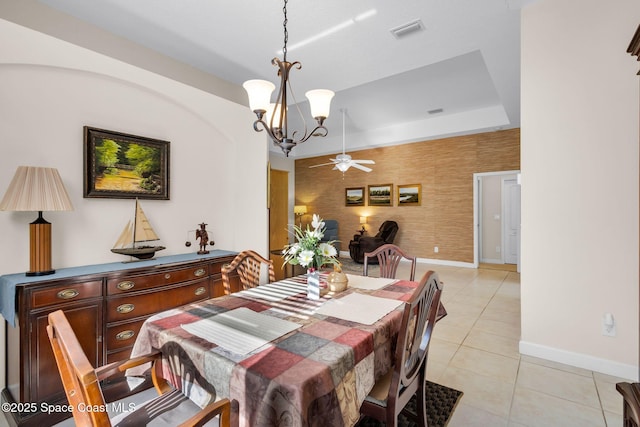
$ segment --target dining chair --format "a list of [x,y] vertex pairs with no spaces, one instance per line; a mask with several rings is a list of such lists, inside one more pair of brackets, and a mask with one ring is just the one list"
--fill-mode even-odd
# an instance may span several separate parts
[[398,416],[415,393],[417,401],[417,414],[404,413],[413,418],[417,415],[416,423],[423,427],[427,426],[425,402],[426,394],[426,365],[430,340],[435,322],[441,295],[441,291],[437,274],[432,271],[428,271],[421,280],[411,299],[405,303],[402,319],[394,355],[394,363],[390,370],[375,383],[373,388],[360,407],[361,416],[369,416],[383,422],[388,426],[398,426]]
[[243,289],[247,289],[255,287],[261,284],[261,270],[263,264],[268,266],[268,279],[269,283],[275,282],[275,274],[272,261],[263,257],[254,251],[250,250],[246,250],[239,253],[230,264],[225,265],[221,268],[222,278],[225,294],[232,294],[231,274],[236,271]]
[[411,267],[409,280],[413,281],[415,279],[416,261],[416,257],[408,255],[398,246],[391,244],[385,244],[370,252],[364,253],[364,263],[363,272],[364,276],[368,276],[368,266],[370,257],[376,257],[380,268],[380,277],[385,278],[396,278],[397,269],[402,259],[408,259],[411,263]]
[[619,382],[615,385],[617,390],[623,397],[623,427],[636,427],[640,426],[640,383]]
[[[204,425],[211,426],[230,427],[231,402],[225,398],[209,404],[203,410],[186,397],[181,391],[171,388],[160,376],[160,351],[125,361],[115,362],[95,369],[87,358],[72,328],[62,310],[57,310],[48,315],[47,331],[68,401],[72,408],[73,421],[77,427],[122,425],[141,426],[199,426]],[[135,400],[136,395],[107,405],[100,382],[115,375],[121,374],[128,369],[152,361],[152,378],[156,391],[149,400],[143,399],[132,405],[125,402]],[[109,410],[121,408],[120,413]],[[105,408],[106,410],[96,410],[93,408]]]

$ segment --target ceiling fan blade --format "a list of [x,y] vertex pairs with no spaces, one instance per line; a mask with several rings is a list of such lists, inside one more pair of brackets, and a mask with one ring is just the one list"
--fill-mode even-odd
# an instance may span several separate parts
[[313,168],[322,166],[331,165],[335,165],[335,163],[333,162],[329,163],[326,163],[320,164],[309,166],[309,168]]
[[351,160],[354,162],[362,164],[375,164],[375,161],[371,160]]
[[361,170],[365,172],[371,172],[372,170],[372,169],[361,165],[356,163],[352,163],[351,166],[353,166],[353,167]]

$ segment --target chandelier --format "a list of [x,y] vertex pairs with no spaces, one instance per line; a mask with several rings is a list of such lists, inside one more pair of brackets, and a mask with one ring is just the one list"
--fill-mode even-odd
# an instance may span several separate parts
[[[271,82],[263,80],[247,80],[243,85],[249,96],[250,109],[256,114],[257,118],[253,125],[255,131],[260,132],[265,129],[275,145],[279,146],[287,157],[292,148],[306,141],[312,136],[326,136],[328,132],[324,125],[324,121],[329,115],[331,101],[335,92],[324,89],[309,90],[305,95],[309,101],[312,117],[317,121],[317,126],[308,133],[305,119],[297,104],[289,79],[289,73],[292,68],[302,69],[300,62],[287,62],[287,43],[288,39],[287,22],[287,6],[288,0],[284,0],[283,12],[284,16],[283,26],[284,32],[283,61],[276,58],[272,59],[272,64],[278,67],[278,75],[280,79],[280,86],[275,103],[270,102],[271,94],[275,89],[275,85]],[[304,127],[302,136],[298,130],[290,131],[288,125],[288,96],[290,96],[302,120]]]

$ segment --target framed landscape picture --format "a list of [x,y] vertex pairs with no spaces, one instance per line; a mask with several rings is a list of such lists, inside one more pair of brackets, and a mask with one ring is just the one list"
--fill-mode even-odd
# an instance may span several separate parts
[[85,198],[112,198],[169,199],[169,142],[165,141],[84,126],[84,181],[83,186]]
[[392,206],[392,194],[393,184],[385,184],[383,185],[368,185],[368,202],[369,206]]
[[421,184],[410,184],[408,185],[398,185],[397,196],[397,206],[421,206]]
[[364,187],[359,187],[355,188],[345,188],[345,206],[364,206]]

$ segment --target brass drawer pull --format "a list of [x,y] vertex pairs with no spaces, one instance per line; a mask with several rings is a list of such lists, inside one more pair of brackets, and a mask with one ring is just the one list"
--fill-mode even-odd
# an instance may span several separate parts
[[194,273],[195,276],[198,277],[204,276],[206,273],[206,269],[202,268],[198,268]]
[[67,289],[60,291],[57,293],[57,297],[61,299],[71,299],[79,295],[79,291],[75,289]]
[[170,279],[171,277],[172,276],[168,273],[166,273],[164,277],[166,279]]
[[129,339],[133,337],[135,334],[135,332],[131,330],[126,330],[121,332],[120,332],[115,336],[116,340],[120,341],[124,341]]
[[123,304],[118,306],[116,309],[117,312],[121,314],[124,314],[132,312],[135,308],[135,306],[134,304],[126,303],[128,304]]
[[136,284],[132,281],[124,281],[117,284],[117,288],[124,291],[132,289],[135,285]]
[[206,288],[204,287],[198,287],[197,289],[196,287],[194,294],[198,296],[202,295],[206,293]]

